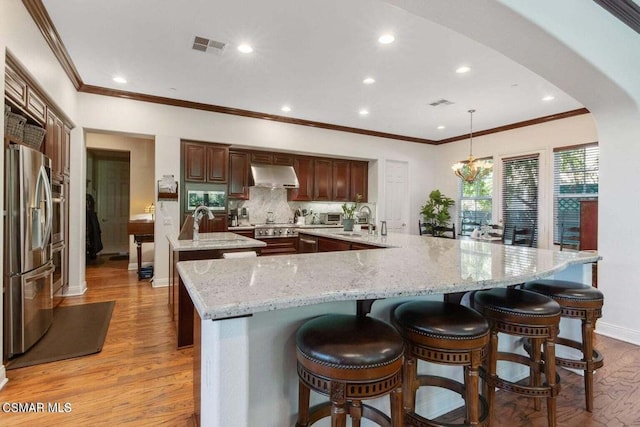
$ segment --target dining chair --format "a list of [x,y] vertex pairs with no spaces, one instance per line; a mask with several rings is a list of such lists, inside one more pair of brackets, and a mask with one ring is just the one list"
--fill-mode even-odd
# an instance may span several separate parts
[[455,223],[450,226],[452,227],[440,226],[434,226],[433,229],[433,236],[435,237],[439,237],[452,239],[456,239]]
[[566,226],[563,224],[561,225],[560,240],[560,250],[568,249],[578,251],[580,250],[580,227],[570,226]]
[[533,228],[513,226],[512,239],[511,244],[515,246],[524,246],[533,247]]
[[419,234],[421,235],[425,235],[430,234],[430,225],[419,220]]
[[467,221],[462,220],[461,225],[460,236],[470,236],[474,229],[480,229],[481,225],[479,222]]

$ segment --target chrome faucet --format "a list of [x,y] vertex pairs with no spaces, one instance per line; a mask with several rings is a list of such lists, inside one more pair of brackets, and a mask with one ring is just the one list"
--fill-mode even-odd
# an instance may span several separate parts
[[206,211],[208,219],[214,219],[214,215],[208,206],[200,205],[194,210],[193,215],[193,241],[199,241],[199,222],[203,215],[202,211]]

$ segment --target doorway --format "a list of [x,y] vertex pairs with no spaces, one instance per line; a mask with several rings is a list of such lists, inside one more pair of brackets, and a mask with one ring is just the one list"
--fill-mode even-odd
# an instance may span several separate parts
[[[153,137],[146,136],[90,131],[85,134],[86,150],[86,185],[87,209],[91,198],[95,203],[95,219],[101,231],[101,250],[92,259],[87,251],[87,264],[99,267],[107,261],[116,261],[119,268],[136,271],[138,267],[137,247],[128,231],[130,220],[143,220],[153,222],[155,207],[155,142]],[[146,243],[141,247],[142,253],[141,259],[143,266],[148,266],[154,262],[154,243]],[[87,225],[90,224],[88,211]],[[91,230],[87,229],[87,238]]]
[[408,193],[408,163],[403,161],[386,160],[385,165],[385,215],[388,230],[401,233],[407,233],[408,215],[409,210]]
[[[88,199],[92,197],[95,205],[95,213],[99,225],[102,250],[98,253],[102,255],[119,255],[128,257],[129,249],[127,227],[129,217],[130,179],[130,152],[97,149],[87,149],[87,191]],[[88,202],[87,209],[91,210]]]

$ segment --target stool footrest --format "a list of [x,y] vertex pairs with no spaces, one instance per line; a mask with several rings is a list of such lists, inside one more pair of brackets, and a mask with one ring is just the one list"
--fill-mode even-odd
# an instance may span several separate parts
[[[592,358],[592,362],[587,362],[587,361],[561,357],[556,354],[556,365],[566,368],[585,371],[594,371],[604,366],[604,358],[601,352],[597,349],[593,349]],[[582,351],[582,343],[562,337],[558,337],[556,340],[556,345],[568,347],[581,351]],[[531,353],[531,345],[530,340],[526,339],[523,342],[523,346],[526,352]]]
[[[361,404],[360,407],[362,411],[362,418],[368,419],[383,427],[391,427],[391,422],[390,417],[389,417],[381,411],[369,405]],[[331,410],[332,406],[331,402],[325,402],[310,408],[309,416],[309,423],[306,425],[296,423],[296,427],[310,427],[318,421],[331,416]],[[347,413],[351,414],[351,408],[353,408],[352,402],[347,402]]]
[[461,383],[452,379],[439,376],[431,375],[417,375],[417,381],[420,387],[425,386],[429,386],[446,388],[459,394],[464,396],[464,384]]
[[[406,411],[404,418],[405,426],[418,427],[457,427],[468,426],[468,423],[454,423],[440,422],[425,418],[413,411]],[[484,396],[480,395],[479,397],[480,411],[478,423],[473,426],[475,427],[484,427],[489,425],[489,406]]]

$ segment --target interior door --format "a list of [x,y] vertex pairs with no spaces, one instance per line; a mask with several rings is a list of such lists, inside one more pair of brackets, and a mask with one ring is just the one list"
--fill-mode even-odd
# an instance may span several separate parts
[[97,177],[96,190],[96,211],[100,224],[103,249],[102,253],[126,253],[129,249],[129,239],[127,228],[129,216],[130,163],[128,159],[102,159],[98,158],[95,165]]
[[409,230],[407,229],[408,219],[408,163],[406,162],[387,160],[385,163],[385,219],[387,222],[387,230],[395,232],[405,233]]

